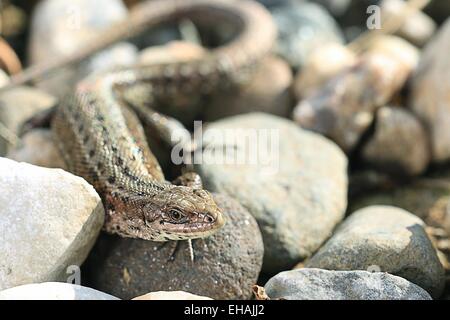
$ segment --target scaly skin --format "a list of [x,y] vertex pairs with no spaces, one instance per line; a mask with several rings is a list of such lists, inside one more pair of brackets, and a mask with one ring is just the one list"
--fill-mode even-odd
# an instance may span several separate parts
[[[262,6],[250,1],[160,0],[146,3],[131,15],[132,32],[142,31],[144,27],[181,17],[204,23],[232,23],[238,30],[237,36],[229,43],[213,50],[202,60],[166,65],[143,66],[115,71],[99,76],[91,76],[77,85],[74,95],[59,106],[52,122],[52,128],[70,170],[75,174],[82,176],[93,185],[102,197],[106,210],[105,230],[123,236],[159,241],[194,239],[208,236],[220,228],[224,223],[223,215],[208,192],[197,187],[195,176],[180,180],[183,185],[175,185],[165,181],[161,168],[148,147],[140,120],[141,115],[168,135],[178,127],[178,123],[151,110],[162,97],[170,95],[208,94],[225,85],[239,81],[241,73],[258,62],[270,50],[276,34],[272,20]],[[106,32],[108,41],[117,37],[117,28]],[[146,88],[145,100],[140,96],[139,91],[134,88]]]

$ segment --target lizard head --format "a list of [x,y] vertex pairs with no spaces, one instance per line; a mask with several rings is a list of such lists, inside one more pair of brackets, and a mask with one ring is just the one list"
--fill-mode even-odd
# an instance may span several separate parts
[[155,195],[143,208],[145,226],[141,231],[144,238],[147,228],[150,239],[155,241],[178,240],[183,240],[208,237],[224,225],[225,221],[222,212],[217,206],[211,194],[205,190],[182,186],[174,186]]

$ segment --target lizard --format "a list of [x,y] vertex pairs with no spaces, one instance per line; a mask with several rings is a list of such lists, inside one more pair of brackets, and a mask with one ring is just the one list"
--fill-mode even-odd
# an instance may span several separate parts
[[[102,198],[106,214],[104,228],[107,232],[121,236],[156,241],[187,240],[207,237],[221,228],[226,220],[210,193],[202,188],[197,177],[190,176],[178,179],[179,185],[166,181],[158,162],[148,146],[144,131],[143,124],[154,126],[167,142],[172,143],[171,136],[175,130],[184,128],[178,121],[153,110],[160,97],[176,94],[188,95],[201,93],[207,95],[228,84],[242,81],[240,75],[258,63],[272,48],[276,35],[276,29],[270,15],[262,5],[250,0],[233,1],[229,0],[154,0],[145,2],[132,11],[128,20],[106,30],[89,45],[74,55],[62,60],[56,60],[45,66],[36,66],[12,79],[13,84],[28,82],[62,65],[80,61],[88,55],[124,38],[136,35],[158,24],[176,19],[185,18],[206,23],[230,23],[238,32],[229,42],[210,50],[206,56],[198,60],[164,65],[150,65],[122,68],[104,73],[89,76],[76,85],[73,93],[59,104],[54,111],[51,122],[51,127],[59,148],[70,171],[91,183]],[[144,91],[135,89],[146,89],[145,100],[139,95]],[[189,134],[185,128],[185,136]]]

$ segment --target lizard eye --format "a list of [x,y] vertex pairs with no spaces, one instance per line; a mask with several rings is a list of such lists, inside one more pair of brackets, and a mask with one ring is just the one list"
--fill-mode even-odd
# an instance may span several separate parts
[[184,217],[184,216],[180,210],[176,209],[171,209],[169,212],[169,216],[172,221],[177,222],[181,221]]

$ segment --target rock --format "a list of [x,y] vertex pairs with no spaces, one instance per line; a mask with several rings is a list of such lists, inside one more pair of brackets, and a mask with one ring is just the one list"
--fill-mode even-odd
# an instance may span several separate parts
[[[435,22],[427,15],[421,11],[417,11],[407,18],[399,30],[396,34],[404,38],[415,45],[420,46],[420,47],[426,44],[433,35],[437,27]],[[401,0],[383,0],[380,5],[381,7],[381,16],[390,17],[387,19],[401,19],[402,16],[407,8],[407,6],[405,2]]]
[[431,300],[430,295],[424,290],[418,286],[400,277],[385,273],[378,272],[374,273],[365,271],[332,271],[310,268],[301,269],[283,272],[270,279],[265,286],[266,292],[271,299],[304,300]]
[[156,292],[152,292],[132,299],[135,300],[213,300],[211,298],[192,294],[187,292],[181,291],[160,291]]
[[48,129],[38,128],[27,133],[22,137],[21,142],[17,147],[9,152],[6,157],[19,162],[26,162],[38,166],[50,168],[59,168],[66,169],[66,166],[62,157],[53,139],[52,132]]
[[106,28],[127,17],[127,10],[122,1],[116,0],[101,0],[93,2],[88,0],[78,0],[67,2],[56,0],[46,0],[40,2],[35,8],[32,16],[29,49],[29,58],[30,64],[36,64],[60,57],[69,55],[77,51],[82,44],[92,39],[93,35],[99,31]]
[[347,153],[352,152],[360,140],[362,136],[369,128],[373,121],[375,111],[390,101],[402,88],[416,66],[418,58],[418,51],[404,41],[392,41],[384,38],[365,53],[356,65],[348,68],[331,79],[323,86],[311,95],[300,101],[294,110],[294,118],[302,127],[322,134],[332,139]]
[[427,133],[421,123],[417,120],[415,116],[407,110],[399,107],[383,107],[377,110],[374,133],[368,140],[364,146],[362,152],[363,159],[371,165],[383,171],[396,175],[414,176],[423,173],[427,167],[430,159],[429,152],[430,148]]
[[285,1],[279,5],[270,8],[272,14],[277,25],[279,33],[276,52],[290,64],[294,68],[301,68],[312,50],[319,46],[330,42],[337,43],[343,43],[343,36],[336,22],[327,12],[323,7],[317,4],[295,1]]
[[0,300],[119,300],[118,298],[102,292],[86,287],[67,283],[51,282],[45,282],[47,283],[29,284],[19,286],[4,290],[0,292]]
[[360,210],[350,215],[323,247],[304,265],[309,268],[318,268],[332,270],[376,270],[393,274],[404,278],[416,284],[429,292],[431,296],[438,298],[442,293],[444,286],[444,270],[437,256],[436,251],[425,232],[423,220],[400,208],[385,206],[372,206]]
[[[0,93],[0,121],[8,130],[12,135],[17,135],[19,130],[23,123],[35,114],[39,112],[50,108],[57,103],[57,99],[54,97],[42,91],[29,87],[21,86]],[[13,145],[9,143],[2,137],[0,137],[0,155],[5,155]]]
[[[127,17],[128,11],[121,0],[102,0],[98,1],[78,0],[67,2],[56,0],[47,0],[39,2],[32,14],[28,57],[31,64],[43,63],[72,54],[91,41],[102,30]],[[59,72],[52,77],[38,83],[39,87],[59,97],[63,96],[72,90],[74,84],[92,72],[98,72],[119,66],[131,65],[137,57],[137,48],[128,43],[118,43],[94,55],[76,67],[67,68]]]
[[195,260],[191,262],[186,241],[180,242],[173,261],[168,261],[174,250],[174,242],[160,243],[135,239],[129,239],[106,235],[101,236],[90,256],[86,264],[88,274],[87,278],[91,287],[107,292],[124,299],[128,299],[154,291],[169,291],[180,290],[217,299],[249,299],[252,294],[251,286],[255,284],[261,268],[263,256],[263,246],[260,232],[255,221],[244,208],[231,198],[216,194],[214,198],[219,207],[223,209],[227,221],[225,225],[219,232],[205,239],[193,241]]
[[443,178],[440,174],[439,178],[422,178],[414,180],[411,184],[405,185],[400,187],[396,186],[385,190],[380,190],[358,196],[350,200],[349,208],[348,212],[353,212],[362,208],[375,205],[383,205],[399,207],[414,214],[424,221],[428,226],[443,229],[450,235],[450,176]]
[[9,76],[7,75],[5,71],[0,69],[0,88],[4,86],[9,83],[10,79],[9,81]]
[[66,271],[69,266],[82,264],[99,233],[104,221],[104,210],[100,199],[93,187],[86,183],[83,179],[58,169],[46,169],[24,163],[20,163],[4,158],[0,158],[0,231],[2,238],[0,245],[0,290],[24,284],[49,281],[65,281],[68,276]]
[[349,49],[343,45],[334,43],[328,43],[313,50],[306,60],[306,62],[302,69],[297,74],[293,86],[294,93],[297,99],[299,100],[312,94],[323,86],[329,80],[344,70],[356,64],[357,60],[356,55]]
[[[197,169],[208,189],[221,193],[225,193],[238,200],[257,220],[263,235],[265,250],[263,272],[271,274],[290,268],[313,253],[329,236],[336,225],[342,220],[346,207],[347,183],[347,160],[339,148],[321,136],[303,130],[290,121],[277,117],[261,113],[250,114],[232,117],[210,124],[204,134],[203,142],[207,149],[203,154],[202,163],[197,165]],[[237,160],[225,163],[224,159]],[[225,154],[222,158],[222,150]]]
[[269,56],[262,62],[249,82],[236,89],[231,92],[227,92],[220,94],[213,98],[213,102],[205,109],[205,121],[214,121],[229,116],[257,111],[288,117],[291,111],[292,99],[290,89],[292,78],[292,73],[288,64],[281,59],[274,56]]
[[432,160],[436,162],[443,162],[450,159],[450,99],[448,95],[450,88],[450,66],[448,63],[448,53],[450,50],[450,20],[449,18],[425,49],[422,55],[419,66],[412,80],[412,89],[410,103],[413,111],[423,122],[429,131],[432,145]]

